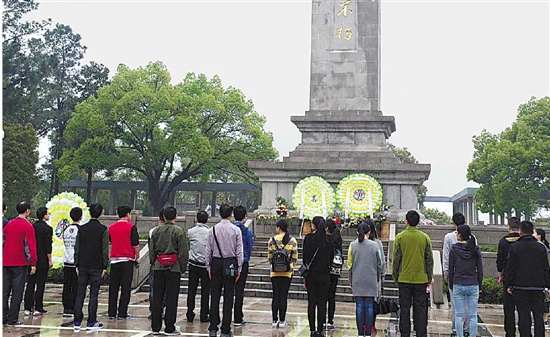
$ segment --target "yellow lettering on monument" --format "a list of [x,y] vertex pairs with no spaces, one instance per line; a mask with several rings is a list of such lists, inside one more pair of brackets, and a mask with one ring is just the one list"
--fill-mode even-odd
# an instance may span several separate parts
[[338,13],[337,12],[337,16],[339,16],[342,14],[344,14],[344,16],[347,16],[349,12],[349,14],[353,14],[353,10],[348,8],[349,3],[350,5],[351,0],[346,0],[342,3],[340,3],[341,8],[342,7]]
[[348,29],[347,27],[345,31],[346,33],[345,39],[349,41],[351,39],[352,35],[352,29],[350,26]]
[[343,28],[343,24],[342,23],[338,29],[337,28],[337,32],[335,36],[335,37],[340,38],[341,38],[341,36]]

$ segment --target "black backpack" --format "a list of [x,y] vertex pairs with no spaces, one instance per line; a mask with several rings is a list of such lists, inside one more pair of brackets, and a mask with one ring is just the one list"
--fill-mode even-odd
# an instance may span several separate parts
[[343,266],[343,261],[342,254],[339,249],[335,249],[334,252],[334,257],[330,267],[330,274],[333,275],[341,275],[341,271]]
[[290,271],[290,259],[284,248],[288,243],[283,241],[283,245],[280,247],[278,246],[274,237],[272,239],[276,245],[276,249],[273,253],[271,261],[272,267],[272,272],[286,272]]

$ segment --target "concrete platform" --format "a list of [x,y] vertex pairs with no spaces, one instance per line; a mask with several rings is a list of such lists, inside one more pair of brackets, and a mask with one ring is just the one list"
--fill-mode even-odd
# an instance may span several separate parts
[[[2,327],[2,336],[84,336],[91,335],[115,337],[130,336],[136,337],[149,335],[151,330],[150,325],[148,306],[148,294],[143,292],[132,295],[129,313],[133,316],[128,320],[110,320],[107,316],[107,300],[108,296],[107,287],[101,287],[98,314],[98,320],[106,326],[103,330],[91,333],[84,332],[74,333],[72,327],[72,318],[62,317],[61,292],[61,285],[47,285],[45,297],[45,307],[48,312],[45,316],[23,317],[22,311],[19,319],[25,319],[25,325],[17,327]],[[289,299],[287,319],[289,326],[285,328],[271,328],[271,299],[254,297],[256,298],[245,298],[244,313],[247,324],[240,327],[232,327],[235,336],[269,336],[276,337],[309,336],[309,329],[307,317],[307,301]],[[502,306],[492,306],[482,305],[479,310],[480,323],[478,336],[504,336]],[[350,336],[356,336],[355,321],[355,303],[337,303],[335,322],[337,329],[326,334],[333,337]],[[176,325],[180,325],[183,336],[208,336],[208,323],[201,323],[197,320],[192,323],[188,323],[185,318],[186,308],[186,294],[181,294],[179,298],[177,321]],[[438,309],[429,309],[429,318],[428,331],[431,336],[449,336],[450,330],[450,310]],[[400,336],[396,329],[396,319],[386,315],[382,315],[377,318],[378,331],[374,336]],[[84,306],[85,320],[87,315],[87,301]],[[198,318],[198,307],[195,311]]]

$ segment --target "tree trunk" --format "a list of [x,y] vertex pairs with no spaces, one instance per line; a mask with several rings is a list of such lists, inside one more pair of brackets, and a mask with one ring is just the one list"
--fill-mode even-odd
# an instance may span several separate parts
[[91,168],[87,168],[86,170],[87,174],[87,178],[86,197],[86,202],[89,206],[91,204],[91,200],[92,182],[92,170]]

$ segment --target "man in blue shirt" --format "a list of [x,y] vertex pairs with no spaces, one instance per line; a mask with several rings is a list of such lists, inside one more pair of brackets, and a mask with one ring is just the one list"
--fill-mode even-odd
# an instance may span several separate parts
[[235,285],[234,323],[234,325],[238,326],[246,324],[246,322],[243,318],[243,306],[244,290],[249,268],[249,264],[253,243],[253,235],[251,229],[247,228],[243,223],[247,214],[246,207],[239,205],[241,206],[236,206],[233,212],[235,220],[234,224],[241,230],[243,246],[243,264],[240,277]]

